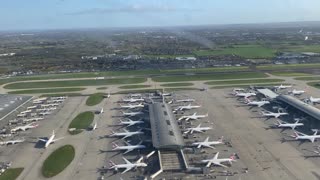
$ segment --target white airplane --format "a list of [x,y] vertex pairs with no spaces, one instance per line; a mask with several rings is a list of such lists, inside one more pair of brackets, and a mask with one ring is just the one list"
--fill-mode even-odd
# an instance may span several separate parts
[[197,146],[197,148],[201,148],[203,145],[203,147],[207,147],[212,149],[216,149],[212,146],[210,145],[215,145],[224,144],[223,141],[223,136],[219,138],[218,141],[209,141],[209,137],[208,137],[202,142],[196,142],[192,143],[193,146]]
[[110,167],[109,169],[116,169],[114,170],[118,171],[118,169],[126,169],[120,174],[123,174],[129,171],[130,170],[140,167],[147,167],[147,164],[145,163],[141,163],[141,161],[138,161],[134,163],[132,163],[125,158],[123,156],[123,160],[127,163],[125,164],[118,164],[118,165],[114,163],[111,161],[109,161]]
[[142,95],[138,93],[134,94],[129,94],[129,97],[141,97]]
[[129,130],[124,129],[123,128],[124,132],[113,132],[112,130],[112,134],[109,135],[109,137],[122,137],[122,139],[125,139],[132,136],[137,135],[143,134],[145,133],[140,130],[132,132],[127,131]]
[[188,104],[190,105],[182,106],[178,106],[174,111],[174,112],[178,111],[189,110],[197,108],[200,108],[202,106],[198,105],[194,105]]
[[123,112],[121,111],[124,116],[135,116],[145,114],[141,111],[133,112]]
[[140,120],[135,121],[131,120],[132,119],[127,118],[127,121],[124,121],[120,120],[120,125],[127,125],[127,127],[128,127],[138,124],[142,124],[145,122]]
[[142,141],[141,141],[136,145],[132,145],[129,143],[125,141],[126,146],[119,146],[115,143],[114,142],[112,143],[113,149],[112,149],[113,151],[122,150],[127,150],[122,154],[126,154],[136,149],[143,149],[147,147],[145,145],[141,145],[142,143]]
[[38,127],[39,125],[35,123],[31,123],[23,126],[18,126],[10,130],[12,132],[10,133],[14,133],[18,131],[26,131],[26,130]]
[[320,98],[315,98],[311,96],[309,99],[310,102],[314,104],[319,103],[320,103]]
[[60,96],[58,97],[51,97],[50,99],[54,100],[65,99],[68,97],[64,96]]
[[245,97],[246,104],[250,106],[256,106],[260,107],[267,104],[270,104],[270,102],[265,100],[259,101],[251,101],[250,99],[246,98]]
[[50,112],[40,112],[39,115],[45,116],[46,115],[50,115],[52,113]]
[[285,85],[281,84],[280,86],[274,86],[274,88],[279,89],[285,89],[290,88],[293,86],[291,85]]
[[145,106],[141,103],[139,104],[131,104],[125,105],[121,105],[120,104],[121,108],[126,109],[133,109],[138,108],[142,108]]
[[256,96],[256,93],[250,92],[244,93],[246,92],[236,92],[235,95],[237,97],[242,97],[247,98],[252,96]]
[[45,147],[46,148],[51,144],[64,138],[64,137],[59,138],[55,139],[55,132],[53,129],[52,135],[47,139],[43,139],[39,138],[39,141],[46,143],[45,144],[44,148]]
[[29,122],[34,122],[39,121],[45,119],[43,117],[39,117],[37,118],[25,119],[21,120],[26,123]]
[[198,132],[203,133],[204,131],[212,129],[211,127],[201,127],[201,122],[197,127],[193,128],[187,128],[185,132],[183,133],[186,134],[188,133],[193,134],[193,132]]
[[31,106],[27,107],[27,110],[36,109],[38,107],[36,106]]
[[294,90],[288,92],[295,96],[301,95],[306,92],[303,90],[298,90],[294,89]]
[[231,155],[230,158],[226,158],[218,159],[219,153],[218,151],[212,159],[201,160],[201,163],[205,163],[207,164],[206,167],[210,167],[211,165],[212,164],[223,167],[227,168],[228,167],[222,164],[223,163],[228,162],[229,164],[233,164],[231,163],[236,161],[235,158],[235,154]]
[[195,113],[191,115],[186,115],[182,116],[177,120],[179,121],[183,120],[183,119],[187,121],[190,120],[196,120],[200,118],[203,118],[208,117],[208,113],[204,115],[197,115],[196,111]]
[[277,123],[275,125],[279,128],[291,128],[293,131],[296,127],[301,126],[305,125],[303,123],[299,123],[299,119],[298,121],[297,119],[295,123],[283,123],[278,120],[277,119]]
[[39,98],[32,100],[35,101],[44,101],[48,99],[47,97],[41,97],[43,98]]
[[25,139],[16,139],[18,140],[14,140],[4,141],[0,142],[0,145],[13,145],[19,143],[21,143],[25,141]]
[[144,99],[142,98],[128,98],[126,99],[122,99],[123,102],[127,102],[131,103],[138,102],[144,102]]
[[265,111],[260,112],[262,113],[262,116],[267,117],[272,117],[277,118],[281,116],[288,115],[288,113],[286,112],[281,112],[279,111],[276,113],[268,111],[264,112]]
[[102,107],[99,113],[100,114],[101,114],[105,111],[104,110]]
[[93,131],[97,129],[97,122],[95,122],[92,128]]
[[103,97],[107,98],[110,98],[111,96],[110,91],[108,94]]
[[26,117],[28,115],[26,114],[21,114],[21,113],[16,116],[21,118],[22,117]]
[[195,102],[195,99],[189,99],[191,98],[187,99],[184,99],[176,100],[177,103],[184,102]]
[[318,136],[318,130],[314,130],[313,129],[314,133],[315,134],[309,135],[296,131],[294,131],[294,135],[290,136],[296,139],[297,140],[308,140],[313,143],[315,143],[313,142],[317,139],[320,139],[320,133]]

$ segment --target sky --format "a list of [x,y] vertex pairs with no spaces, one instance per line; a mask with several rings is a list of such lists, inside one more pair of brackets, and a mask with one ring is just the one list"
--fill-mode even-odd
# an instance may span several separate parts
[[320,0],[0,0],[0,30],[22,30],[45,29],[65,29],[88,28],[138,27],[200,25],[229,24],[264,23],[275,22],[312,21],[320,21]]

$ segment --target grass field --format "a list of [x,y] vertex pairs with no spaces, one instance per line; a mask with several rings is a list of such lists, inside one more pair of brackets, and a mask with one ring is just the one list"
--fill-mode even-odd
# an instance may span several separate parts
[[104,93],[96,93],[91,95],[87,98],[86,103],[86,105],[91,106],[93,106],[99,104],[103,99]]
[[287,72],[283,71],[285,72],[271,72],[270,74],[277,76],[288,77],[292,77],[303,76],[307,76],[312,74],[297,72]]
[[247,84],[266,83],[281,82],[285,81],[281,79],[252,79],[250,80],[238,80],[222,81],[215,81],[205,82],[205,84],[210,85],[216,85],[233,84]]
[[3,173],[0,175],[0,180],[13,180],[18,179],[16,178],[20,175],[24,168],[10,168],[8,169]]
[[49,156],[44,162],[42,168],[42,172],[43,176],[49,178],[55,176],[61,172],[71,163],[75,156],[75,148],[71,145],[66,145],[57,149],[49,155]]
[[251,59],[260,58],[270,58],[275,57],[276,50],[275,50],[271,48],[264,47],[260,45],[236,45],[232,47],[221,48],[216,50],[205,50],[195,51],[194,53],[198,56],[210,56],[229,55],[236,55],[245,58],[253,58]]
[[73,119],[69,126],[69,130],[70,128],[74,128],[78,130],[80,130],[75,133],[73,133],[75,132],[69,133],[73,135],[82,132],[83,128],[84,129],[90,128],[89,127],[93,121],[94,117],[94,113],[90,111],[86,111],[79,114]]
[[124,86],[120,86],[119,89],[136,89],[143,88],[152,87],[149,85],[126,85]]
[[295,78],[296,80],[309,81],[313,81],[320,80],[320,77],[318,76],[313,77],[315,76],[309,76],[307,77],[299,77]]
[[84,88],[53,88],[49,89],[35,89],[25,90],[13,91],[9,91],[8,94],[34,94],[51,93],[68,92],[81,91],[86,89]]
[[153,77],[152,80],[158,82],[169,82],[188,81],[195,81],[214,80],[234,79],[240,79],[259,78],[263,78],[268,76],[263,73],[250,72],[244,73],[239,73],[241,72],[237,73],[221,73],[217,74],[199,75],[194,75],[174,76],[169,76]]
[[62,96],[80,96],[83,94],[79,93],[59,93],[55,94],[56,93],[52,94],[44,94],[39,97],[47,97]]
[[95,89],[100,90],[105,90],[109,88],[107,87],[98,87]]
[[191,86],[194,84],[192,83],[168,83],[166,84],[161,84],[161,86],[166,87],[176,87],[187,86]]
[[11,89],[17,89],[39,88],[60,87],[64,87],[85,86],[96,86],[105,85],[126,84],[130,84],[141,83],[146,81],[146,78],[117,78],[113,79],[95,80],[78,80],[58,81],[54,81],[34,82],[18,82],[6,85],[4,88]]
[[312,86],[316,88],[320,89],[320,82],[319,81],[317,82],[312,82],[306,83],[310,86]]
[[275,64],[269,65],[265,65],[257,66],[256,68],[259,70],[283,70],[300,69],[313,69],[320,68],[320,63],[315,63],[311,64],[290,64],[274,65]]

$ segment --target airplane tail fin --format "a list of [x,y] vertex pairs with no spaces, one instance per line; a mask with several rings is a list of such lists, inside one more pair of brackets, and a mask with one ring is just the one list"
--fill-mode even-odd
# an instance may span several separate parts
[[250,103],[251,102],[250,99],[249,100],[246,96],[244,99],[245,99],[245,103]]
[[296,138],[299,136],[297,132],[295,130],[293,135],[291,135],[291,137]]
[[109,164],[110,168],[114,167],[116,164],[112,161],[110,159]]
[[55,131],[53,129],[52,135],[55,135]]
[[112,146],[113,150],[119,146],[115,143],[113,142],[112,142]]
[[235,160],[236,158],[236,153],[233,153],[230,157],[231,160]]
[[279,125],[283,124],[278,120],[277,119],[275,125],[279,126]]

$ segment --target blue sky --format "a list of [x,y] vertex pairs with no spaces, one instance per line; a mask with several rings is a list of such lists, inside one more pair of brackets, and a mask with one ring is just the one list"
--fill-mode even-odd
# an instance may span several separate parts
[[191,25],[224,24],[231,24],[254,23],[304,21],[320,21],[320,0],[2,0],[0,8],[0,30],[50,29],[90,28],[100,27],[104,28],[111,27],[128,27],[151,26],[168,26]]

